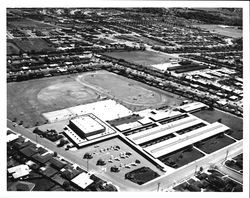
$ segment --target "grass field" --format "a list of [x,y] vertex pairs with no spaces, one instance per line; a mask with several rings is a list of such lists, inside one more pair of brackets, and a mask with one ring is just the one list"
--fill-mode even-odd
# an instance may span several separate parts
[[129,52],[108,52],[103,54],[119,59],[123,59],[126,61],[137,64],[143,65],[147,65],[147,66],[151,65],[164,63],[169,62],[169,58],[173,58],[174,57],[170,56],[164,54],[151,51],[133,51]]
[[172,105],[181,103],[181,100],[177,98],[178,96],[170,93],[166,93],[133,80],[111,73],[104,71],[99,71],[95,72],[90,72],[77,75],[60,76],[19,82],[7,83],[7,115],[8,119],[12,120],[16,117],[18,124],[21,120],[25,123],[23,125],[27,127],[34,127],[38,121],[39,125],[46,123],[46,119],[41,114],[88,103],[98,101],[100,96],[105,96],[109,98],[114,99],[131,110],[139,110],[151,107],[157,107],[163,105]]
[[39,79],[21,82],[7,83],[7,117],[10,119],[17,118],[18,121],[22,120],[25,126],[29,125],[29,127],[34,126],[38,121],[40,125],[46,121],[41,114],[45,112],[62,109],[69,107],[78,105],[97,100],[98,96],[95,92],[88,88],[87,88],[75,81],[73,74],[70,79],[66,76],[60,76],[56,77]]
[[241,118],[236,117],[232,115],[215,109],[216,110],[202,110],[197,112],[191,113],[195,116],[199,117],[199,118],[204,120],[210,123],[212,123],[218,121],[218,119],[222,119],[222,124],[223,124],[231,128],[233,131],[242,133],[243,127],[243,119]]
[[53,26],[36,21],[28,19],[17,19],[13,20],[8,20],[7,25],[8,27],[13,28],[29,28],[27,27],[32,28],[53,28]]
[[15,39],[11,40],[17,45],[17,47],[25,52],[31,52],[33,49],[35,52],[46,51],[51,51],[55,49],[49,44],[49,43],[44,40],[40,38],[31,38],[27,39]]
[[11,42],[7,42],[7,55],[17,54],[21,51],[20,50],[16,45]]
[[204,140],[202,140],[202,144],[195,144],[198,148],[208,154],[209,154],[216,151],[229,145],[235,142],[234,140],[226,136],[221,137],[218,135],[211,137]]
[[[187,150],[187,147],[185,147],[183,148],[166,155],[162,156],[159,158],[158,159],[164,163],[169,166],[171,166],[174,168],[178,168],[183,166],[200,158],[204,156],[204,154],[203,154],[197,150],[193,148],[189,150]],[[172,163],[171,165],[171,161],[173,163],[174,161],[175,165],[174,167]]]
[[164,104],[173,105],[181,102],[176,95],[169,93],[162,93],[157,90],[150,87],[142,83],[111,73],[104,71],[99,71],[95,72],[87,73],[81,76],[81,82],[85,83],[84,85],[92,87],[98,91],[115,99],[128,108],[134,110],[139,110],[151,107],[155,107],[160,106]]
[[210,31],[211,33],[215,33],[221,35],[230,37],[234,38],[238,38],[243,36],[243,34],[242,30],[231,27],[222,27],[218,25],[195,25],[193,26],[199,27],[206,30]]

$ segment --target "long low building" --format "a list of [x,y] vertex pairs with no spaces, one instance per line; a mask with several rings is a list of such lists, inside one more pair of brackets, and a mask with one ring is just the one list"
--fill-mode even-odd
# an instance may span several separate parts
[[156,127],[143,132],[138,133],[128,136],[128,138],[129,138],[137,144],[141,144],[148,141],[158,138],[162,136],[173,133],[198,124],[201,123],[205,123],[205,122],[198,118],[190,115],[191,116],[175,121],[171,122],[167,124]]
[[204,108],[208,108],[208,106],[203,103],[199,102],[194,102],[192,103],[186,104],[178,107],[179,109],[184,111],[187,112],[191,112],[199,110]]
[[153,110],[154,114],[152,114],[151,113],[150,118],[155,121],[159,121],[163,119],[172,117],[177,116],[182,114],[181,112],[177,111],[154,111]]
[[192,131],[183,135],[175,137],[170,139],[153,145],[146,148],[145,147],[145,151],[146,151],[156,158],[158,158],[162,156],[177,150],[184,147],[192,144],[197,142],[225,131],[229,130],[229,127],[217,122],[214,123]]

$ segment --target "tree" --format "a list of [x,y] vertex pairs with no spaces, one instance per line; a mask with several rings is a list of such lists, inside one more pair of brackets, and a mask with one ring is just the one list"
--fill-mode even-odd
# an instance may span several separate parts
[[64,146],[65,145],[67,141],[63,139],[62,138],[57,146],[60,147]]
[[94,157],[89,153],[88,152],[84,154],[83,159],[92,159]]
[[100,159],[97,161],[97,165],[101,165],[102,166],[106,164],[106,162],[104,160]]
[[141,163],[140,160],[136,159],[135,162],[135,163],[140,164]]
[[68,188],[70,185],[69,181],[66,180],[64,181],[62,186],[65,188]]
[[33,131],[33,133],[35,133],[39,135],[44,135],[44,132],[39,129],[37,126]]

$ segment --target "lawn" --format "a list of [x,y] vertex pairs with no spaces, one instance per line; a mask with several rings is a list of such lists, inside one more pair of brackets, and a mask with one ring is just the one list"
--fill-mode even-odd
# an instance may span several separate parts
[[222,124],[223,124],[231,128],[235,133],[239,132],[242,133],[243,127],[243,119],[223,112],[218,110],[203,110],[199,111],[192,114],[210,123],[216,122],[217,120],[221,118],[222,120]]
[[159,175],[155,172],[150,169],[151,168],[146,167],[142,167],[138,169],[137,169],[126,174],[125,177],[131,181],[140,185],[144,184],[145,183],[158,177]]
[[234,140],[224,135],[225,136],[221,136],[219,133],[219,135],[213,136],[195,144],[195,146],[204,152],[208,154],[209,154],[227,146],[235,142]]
[[105,55],[113,57],[118,59],[122,59],[129,62],[137,64],[149,66],[151,65],[164,63],[169,62],[169,58],[173,58],[173,57],[159,52],[147,51],[133,51],[129,52],[108,52],[104,53]]
[[191,148],[185,147],[183,148],[166,155],[162,156],[159,158],[158,159],[167,165],[172,167],[174,168],[178,168],[183,166],[200,158],[204,156],[204,154],[203,154],[194,148]]

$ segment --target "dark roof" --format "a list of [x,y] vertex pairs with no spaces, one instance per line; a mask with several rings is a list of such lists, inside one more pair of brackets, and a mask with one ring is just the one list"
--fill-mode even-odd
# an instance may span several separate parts
[[18,138],[13,145],[14,148],[19,149],[26,147],[30,145],[35,145],[33,143],[29,141],[25,142],[23,141],[26,139],[20,136],[19,138],[18,136]]
[[48,150],[42,147],[38,147],[38,150],[40,154],[46,153]]
[[65,191],[61,186],[58,185],[54,186],[54,187],[49,190],[51,191]]
[[8,188],[8,190],[13,191],[31,191],[35,186],[35,184],[30,182],[23,181],[19,181],[14,183]]
[[57,172],[58,174],[58,171],[50,166],[48,166],[43,172],[42,170],[42,174],[48,177],[50,177],[56,174]]
[[59,185],[63,185],[64,182],[67,181],[66,179],[62,178],[59,174],[55,174],[51,179],[55,182],[59,184]]
[[35,154],[39,152],[34,148],[31,146],[32,147],[29,146],[27,147],[26,147],[20,150],[21,153],[27,157],[30,157]]
[[32,159],[33,159],[37,162],[40,162],[38,163],[44,164],[52,158],[52,154],[47,154],[42,156],[42,155],[38,153],[34,155],[33,154]]
[[52,158],[49,160],[51,164],[51,166],[59,170],[63,168],[66,164],[65,162],[60,161],[60,160],[53,157],[54,158]]
[[82,172],[75,169],[67,169],[63,171],[62,174],[63,177],[69,180],[73,179],[75,177],[81,173]]

